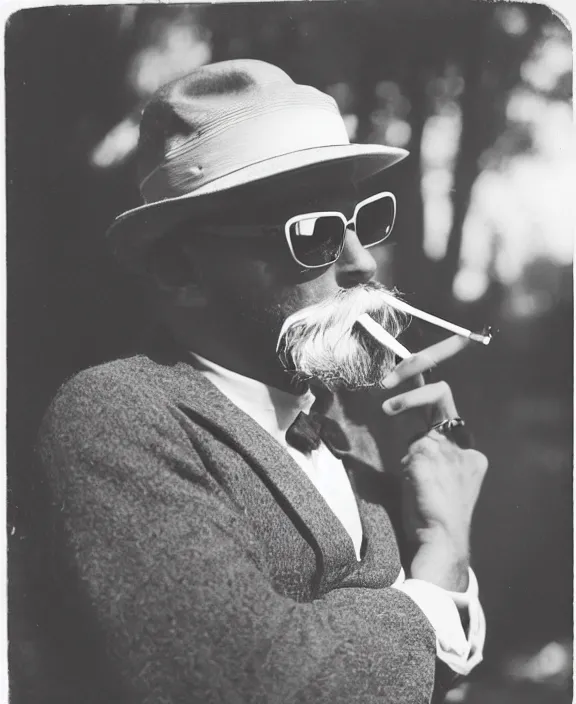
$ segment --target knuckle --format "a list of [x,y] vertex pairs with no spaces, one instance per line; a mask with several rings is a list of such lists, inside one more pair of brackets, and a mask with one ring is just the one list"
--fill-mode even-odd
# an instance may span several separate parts
[[431,369],[435,367],[436,363],[434,359],[425,351],[421,351],[412,358],[415,364],[417,364],[420,369]]
[[438,444],[436,440],[428,435],[423,436],[411,444],[410,450],[412,454],[421,454],[429,456],[438,453]]
[[437,382],[437,387],[439,392],[441,396],[446,397],[451,397],[452,393],[450,385],[445,380],[441,380]]
[[467,453],[470,462],[476,471],[483,474],[487,471],[488,467],[488,458],[482,453],[476,450],[471,449],[464,451]]
[[416,361],[417,355],[412,355],[412,356],[402,360],[398,364],[397,368],[400,369],[405,370],[409,370],[414,366]]
[[487,457],[481,453],[479,453],[478,462],[478,470],[484,475],[487,471],[489,466],[489,462]]
[[417,355],[413,355],[413,356],[403,360],[395,367],[395,371],[400,373],[403,375],[410,375],[415,365],[415,359]]

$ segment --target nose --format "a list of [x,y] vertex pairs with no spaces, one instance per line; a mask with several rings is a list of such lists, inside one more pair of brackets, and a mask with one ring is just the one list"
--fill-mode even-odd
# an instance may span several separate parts
[[354,230],[348,228],[343,250],[336,264],[336,276],[338,285],[344,288],[349,288],[368,281],[373,277],[377,269],[377,265],[376,261],[369,251],[362,246]]

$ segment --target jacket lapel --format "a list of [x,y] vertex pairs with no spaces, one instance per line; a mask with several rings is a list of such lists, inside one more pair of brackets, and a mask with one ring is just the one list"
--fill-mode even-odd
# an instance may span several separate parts
[[321,593],[334,581],[340,580],[356,567],[356,558],[351,538],[318,491],[302,470],[282,446],[257,423],[236,406],[188,362],[179,361],[171,366],[163,366],[165,379],[170,386],[170,394],[178,407],[191,418],[211,431],[214,435],[234,449],[253,469],[270,489],[278,502],[282,505],[303,534],[312,544],[318,559],[318,580],[317,590]]

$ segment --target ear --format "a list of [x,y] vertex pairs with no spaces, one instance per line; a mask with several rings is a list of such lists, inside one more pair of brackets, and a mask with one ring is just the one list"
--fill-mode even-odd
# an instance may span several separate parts
[[207,298],[200,284],[195,282],[190,282],[190,283],[177,287],[173,287],[171,290],[171,297],[174,305],[181,308],[197,308],[204,307],[207,302]]
[[158,294],[173,305],[180,307],[198,307],[205,304],[206,300],[202,287],[198,266],[194,264],[183,250],[179,247],[163,247],[155,251],[149,260],[148,271]]
[[166,276],[166,272],[159,273],[153,271],[152,276],[154,287],[158,295],[172,305],[182,308],[197,308],[206,305],[207,299],[200,280],[188,273],[188,276],[182,277]]

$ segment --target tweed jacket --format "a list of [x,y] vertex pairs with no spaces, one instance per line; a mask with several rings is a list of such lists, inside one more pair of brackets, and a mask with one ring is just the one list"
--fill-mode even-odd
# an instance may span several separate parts
[[351,539],[305,474],[273,438],[225,397],[187,361],[138,355],[82,371],[62,387],[46,414],[40,432],[39,453],[52,498],[51,552],[54,573],[64,586],[80,632],[79,651],[89,643],[89,658],[98,675],[90,685],[91,701],[149,704],[427,704],[431,699],[438,676],[435,635],[427,619],[409,596],[391,587],[401,567],[397,538],[387,509],[382,473],[353,457],[344,460],[357,497],[364,535],[361,561],[357,561]]

